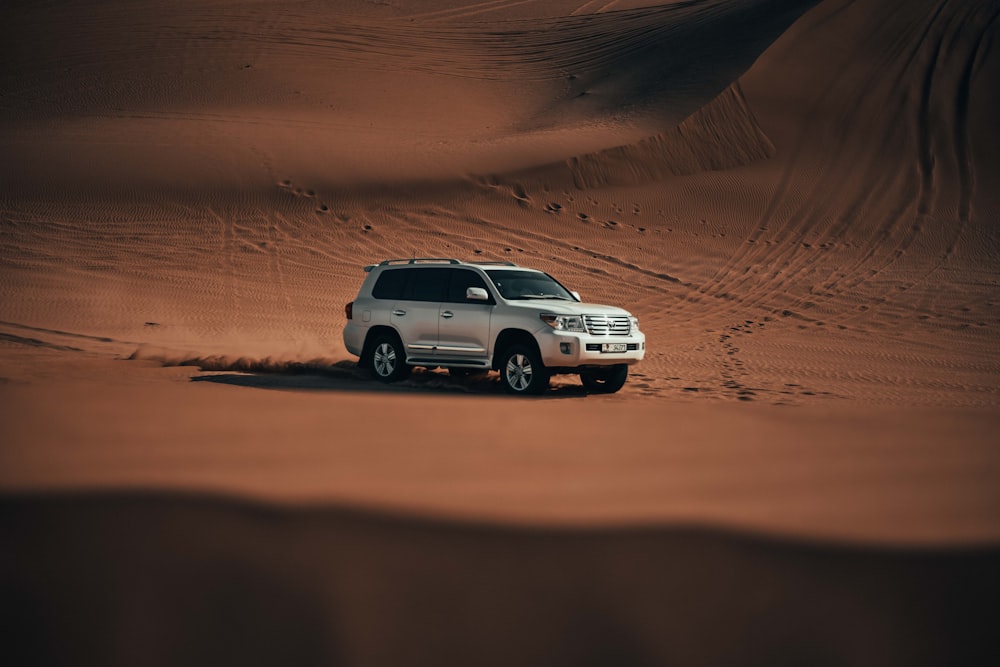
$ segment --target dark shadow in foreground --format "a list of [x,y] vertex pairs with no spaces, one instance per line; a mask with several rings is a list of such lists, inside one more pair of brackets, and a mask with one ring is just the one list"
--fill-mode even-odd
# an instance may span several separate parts
[[1000,647],[996,639],[996,602],[1000,597],[1000,547],[923,549],[855,546],[781,539],[717,529],[682,526],[602,528],[525,528],[406,517],[344,508],[281,508],[204,496],[125,493],[0,496],[0,625],[5,631],[5,665],[578,665],[917,665],[1000,664]]

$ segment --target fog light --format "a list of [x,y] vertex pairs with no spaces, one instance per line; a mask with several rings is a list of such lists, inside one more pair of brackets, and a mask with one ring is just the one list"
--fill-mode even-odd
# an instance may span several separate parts
[[571,347],[571,343],[565,342],[560,342],[560,352],[567,355],[571,354],[572,349]]

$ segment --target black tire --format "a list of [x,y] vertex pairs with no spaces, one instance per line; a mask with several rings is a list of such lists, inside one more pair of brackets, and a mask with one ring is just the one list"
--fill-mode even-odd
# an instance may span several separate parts
[[628,374],[628,365],[624,364],[611,366],[606,369],[581,371],[580,376],[583,386],[591,393],[614,393],[618,391],[623,387],[627,380]]
[[368,356],[368,369],[377,380],[387,383],[395,382],[407,376],[411,369],[405,362],[405,354],[400,340],[397,335],[385,333],[377,335],[371,346]]
[[549,384],[550,374],[543,364],[537,351],[527,346],[521,345],[515,345],[505,350],[501,357],[499,367],[501,383],[507,393],[515,395],[540,395],[546,391]]

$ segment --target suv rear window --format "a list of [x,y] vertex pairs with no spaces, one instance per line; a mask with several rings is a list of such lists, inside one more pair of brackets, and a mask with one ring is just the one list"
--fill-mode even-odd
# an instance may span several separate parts
[[400,271],[407,274],[408,280],[407,285],[403,292],[403,299],[407,300],[437,302],[444,301],[447,296],[448,277],[450,270],[441,268],[427,268],[415,269],[411,268]]
[[380,274],[372,291],[372,296],[377,299],[398,300],[402,298],[405,285],[406,285],[406,269],[396,269],[394,270],[385,270]]

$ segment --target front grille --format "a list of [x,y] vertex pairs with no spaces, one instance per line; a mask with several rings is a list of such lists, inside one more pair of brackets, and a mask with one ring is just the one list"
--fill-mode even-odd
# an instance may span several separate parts
[[627,336],[631,334],[631,323],[629,317],[617,315],[586,315],[584,319],[587,330],[593,335]]

